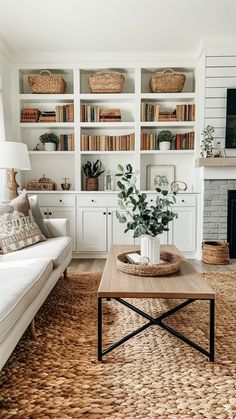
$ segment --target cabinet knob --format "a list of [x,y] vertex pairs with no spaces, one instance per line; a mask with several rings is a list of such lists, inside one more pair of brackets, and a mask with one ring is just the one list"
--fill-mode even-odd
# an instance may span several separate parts
[[103,212],[103,215],[106,215],[106,212]]
[[108,215],[111,215],[111,212],[108,212]]
[[153,202],[153,199],[150,199],[150,202]]
[[59,202],[62,202],[62,199],[60,199]]
[[47,215],[47,212],[44,212],[44,215]]
[[49,212],[49,216],[53,215],[52,214],[52,212]]
[[94,199],[91,199],[91,202],[95,202]]
[[182,202],[185,202],[184,198],[183,200],[182,198]]

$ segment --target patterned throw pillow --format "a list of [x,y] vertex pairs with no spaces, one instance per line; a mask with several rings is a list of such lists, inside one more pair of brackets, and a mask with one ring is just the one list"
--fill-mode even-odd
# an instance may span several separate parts
[[28,198],[26,194],[22,193],[20,196],[14,199],[8,204],[4,205],[0,205],[0,253],[4,253],[3,254],[15,251],[42,241],[46,240],[45,236],[41,232],[32,215]]

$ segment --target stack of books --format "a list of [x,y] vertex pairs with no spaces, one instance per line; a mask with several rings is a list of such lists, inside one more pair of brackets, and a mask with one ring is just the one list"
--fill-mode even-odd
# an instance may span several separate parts
[[21,122],[27,122],[32,123],[37,122],[40,115],[40,113],[39,109],[35,108],[23,108],[21,111]]
[[120,109],[117,108],[113,109],[102,109],[98,106],[82,105],[81,108],[81,122],[120,122],[121,120],[121,113]]
[[157,150],[158,148],[158,143],[157,134],[155,133],[147,133],[143,132],[141,135],[141,150]]
[[121,113],[120,109],[104,109],[100,111],[100,122],[120,122],[121,120]]
[[176,105],[176,116],[178,121],[195,121],[195,104],[178,104],[180,105]]
[[162,122],[176,122],[177,120],[176,114],[175,111],[161,111],[159,114],[159,121]]
[[195,133],[193,132],[187,132],[189,133],[180,134],[176,134],[175,145],[175,149],[178,150],[192,150],[194,149],[194,145]]
[[157,104],[155,104],[143,102],[141,104],[141,120],[142,122],[147,121],[147,122],[152,121],[158,121],[159,119],[159,114],[160,106]]
[[46,122],[44,123],[51,122],[56,122],[56,115],[55,111],[42,111],[39,117],[38,122]]
[[74,122],[74,105],[72,104],[68,104],[64,105],[56,106],[55,110],[56,116],[56,122]]
[[59,140],[59,144],[58,149],[60,151],[74,151],[74,134],[69,134],[63,135],[65,134],[60,134]]
[[128,135],[115,136],[101,135],[93,135],[81,134],[81,151],[133,151],[135,146],[135,135],[136,134],[132,133]]

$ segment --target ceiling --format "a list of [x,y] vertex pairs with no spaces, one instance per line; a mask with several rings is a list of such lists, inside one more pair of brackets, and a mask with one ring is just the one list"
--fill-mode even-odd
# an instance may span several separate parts
[[192,50],[197,48],[201,39],[208,36],[233,36],[236,32],[236,0],[97,0],[14,0],[0,0],[0,29],[2,38],[13,53],[46,52],[112,52],[175,50]]

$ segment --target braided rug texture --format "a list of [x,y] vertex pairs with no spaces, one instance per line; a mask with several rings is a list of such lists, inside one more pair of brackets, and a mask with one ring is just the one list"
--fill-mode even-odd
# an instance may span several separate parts
[[[236,419],[236,345],[235,341],[236,311],[235,291],[236,273],[212,273],[203,274],[205,278],[217,292],[216,323],[216,363],[210,363],[207,358],[158,327],[152,326],[106,356],[103,363],[97,363],[97,308],[96,293],[101,276],[101,273],[70,273],[68,281],[61,278],[36,317],[37,333],[38,337],[36,341],[29,339],[28,332],[24,335],[1,374],[0,418],[24,418],[35,419],[39,418],[130,419],[176,419],[207,418]],[[209,303],[203,301],[194,303],[168,319],[168,323],[195,341],[208,348],[208,337]],[[112,300],[103,304],[104,316],[104,345],[109,344],[145,323],[145,319]],[[178,301],[146,300],[129,300],[145,311],[155,316],[175,305]]]

